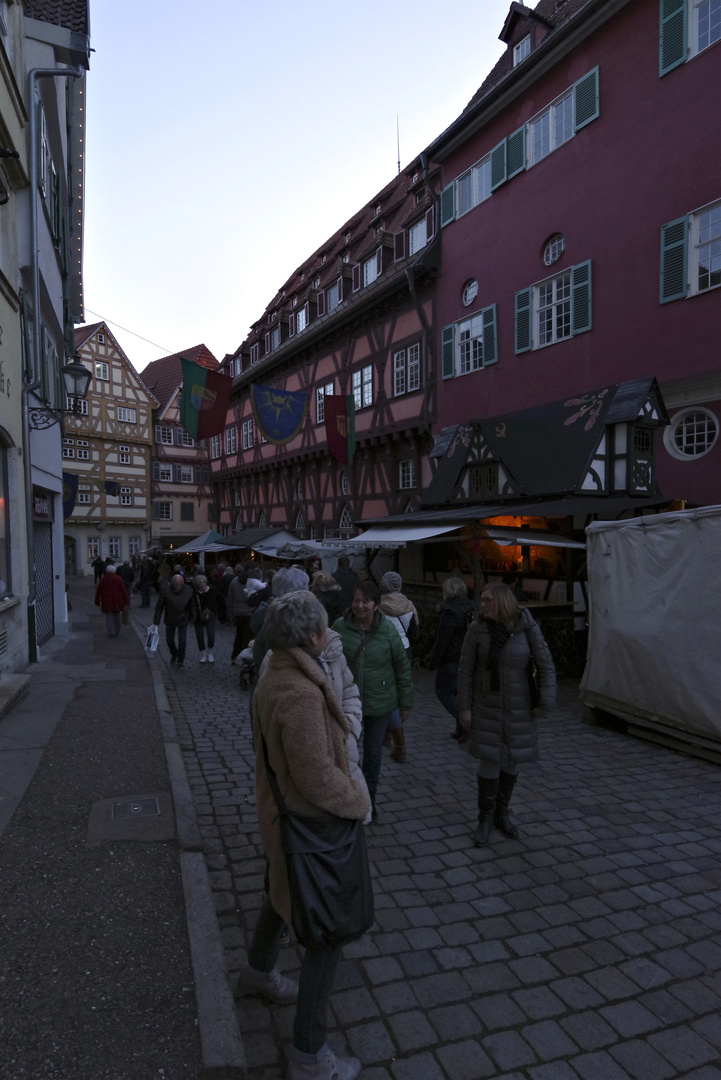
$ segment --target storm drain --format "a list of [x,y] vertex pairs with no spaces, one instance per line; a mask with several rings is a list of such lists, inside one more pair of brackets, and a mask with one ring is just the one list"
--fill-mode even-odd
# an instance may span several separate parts
[[112,819],[135,818],[158,816],[162,813],[158,798],[143,798],[134,800],[121,800],[114,803],[112,809]]

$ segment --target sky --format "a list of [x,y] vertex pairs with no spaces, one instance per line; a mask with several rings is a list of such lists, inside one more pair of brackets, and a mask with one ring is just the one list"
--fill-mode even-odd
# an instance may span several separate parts
[[321,0],[309,5],[287,0],[122,0],[91,0],[91,59],[87,82],[84,272],[85,322],[105,321],[137,371],[163,356],[204,342],[218,360],[235,351],[293,270],[398,173],[398,127],[402,169],[463,110],[505,48],[498,40],[511,0],[457,0],[449,9],[433,0],[373,0],[347,5]]

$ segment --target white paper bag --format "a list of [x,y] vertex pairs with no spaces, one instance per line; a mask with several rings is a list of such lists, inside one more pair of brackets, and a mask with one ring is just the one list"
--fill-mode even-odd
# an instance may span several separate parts
[[159,639],[159,630],[157,625],[153,624],[147,628],[147,631],[145,647],[147,651],[154,652],[157,650]]

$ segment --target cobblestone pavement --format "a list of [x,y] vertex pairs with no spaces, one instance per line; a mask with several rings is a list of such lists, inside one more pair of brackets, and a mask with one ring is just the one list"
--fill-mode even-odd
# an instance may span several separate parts
[[[363,1080],[671,1080],[721,1080],[721,771],[716,766],[634,738],[582,724],[576,684],[561,685],[557,714],[541,725],[541,761],[521,771],[512,807],[521,835],[515,842],[494,831],[489,849],[474,849],[475,770],[473,761],[449,737],[451,722],[433,695],[433,674],[416,671],[416,706],[408,726],[408,762],[401,766],[386,757],[379,792],[379,820],[367,831],[375,885],[376,924],[364,938],[345,949],[333,997],[329,1040],[336,1049],[348,1048],[363,1061]],[[167,667],[164,641],[159,656],[195,801],[232,984],[261,904],[263,853],[257,826],[247,700],[229,658],[232,633],[220,626],[215,665],[200,665],[192,634],[184,670]],[[238,1014],[252,1080],[280,1080],[286,1071],[283,1048],[292,1034],[293,1007],[269,1007],[260,997],[238,999]],[[291,945],[281,953],[280,967],[293,974],[299,967],[299,951]]]

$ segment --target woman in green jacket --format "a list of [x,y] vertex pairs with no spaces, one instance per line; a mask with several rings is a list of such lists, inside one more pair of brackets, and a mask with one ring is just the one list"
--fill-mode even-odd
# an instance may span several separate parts
[[381,769],[383,740],[395,710],[399,709],[402,722],[406,722],[413,704],[413,687],[410,667],[400,637],[392,623],[379,610],[380,593],[377,585],[372,581],[359,582],[354,592],[351,609],[334,623],[333,628],[341,637],[345,656],[359,688],[363,712],[363,759],[362,768],[371,798],[374,819],[376,815],[375,797]]

